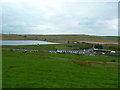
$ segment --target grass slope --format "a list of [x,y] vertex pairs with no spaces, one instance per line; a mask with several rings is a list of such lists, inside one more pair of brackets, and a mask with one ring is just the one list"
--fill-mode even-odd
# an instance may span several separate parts
[[[70,44],[60,44],[46,45],[24,45],[18,46],[20,45],[16,46],[10,46],[4,45],[1,47],[6,48],[21,48],[34,49],[48,50],[64,49],[67,49],[72,50],[70,49],[75,50],[80,50],[81,48],[81,50],[85,49],[89,49],[93,48],[95,44],[85,43],[80,43],[74,44],[68,43]],[[120,51],[119,47],[117,46],[119,45],[102,45],[103,47],[103,49],[113,50],[118,51]]]
[[83,35],[21,35],[9,34],[11,35],[7,34],[5,34],[1,35],[2,39],[5,40],[21,40],[19,39],[24,40],[40,40],[45,41],[58,42],[73,41],[88,41],[93,42],[91,41],[98,42],[106,42],[117,43],[118,41],[118,37],[116,36],[97,36]]
[[[118,86],[118,73],[117,62],[109,63],[112,59],[117,60],[119,59],[117,57],[113,57],[107,56],[109,57],[99,56],[82,56],[78,55],[62,54],[54,54],[47,52],[38,52],[34,53],[30,52],[28,53],[24,53],[17,51],[12,51],[3,49],[3,88],[117,88]],[[103,65],[82,66],[72,63],[72,60],[83,61],[87,61],[106,62],[109,64]]]

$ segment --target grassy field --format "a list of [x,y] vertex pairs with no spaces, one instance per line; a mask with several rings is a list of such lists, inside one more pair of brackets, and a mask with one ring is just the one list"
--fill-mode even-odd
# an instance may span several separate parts
[[0,90],[2,87],[2,48],[0,46]]
[[[89,49],[94,47],[95,44],[85,43],[78,43],[76,44],[60,44],[54,45],[56,44],[52,45],[34,45],[20,46],[6,46],[8,45],[5,46],[4,44],[3,48],[21,48],[34,49],[48,50],[52,50],[61,49],[67,49],[72,50],[70,49],[74,50],[78,50],[81,49],[81,50],[85,49]],[[118,45],[102,45],[103,47],[103,49],[113,50],[117,51],[120,51],[120,49],[118,49]]]
[[0,36],[0,38],[1,36],[3,40],[36,40],[47,41],[54,42],[58,42],[62,43],[66,41],[72,41],[85,42],[83,41],[90,42],[95,42],[108,43],[115,44],[113,43],[118,43],[118,37],[116,36],[97,36],[83,35],[23,35],[9,34],[11,35],[7,34],[4,34]]
[[[2,53],[3,61],[3,88],[117,88],[118,86],[118,57],[108,56],[84,56],[68,54],[61,54],[45,52],[33,52],[23,53],[19,51],[12,51],[4,49],[3,50],[3,55]],[[7,47],[26,48],[24,47],[31,48],[35,48],[40,49],[44,47],[44,49],[47,49],[48,47],[51,49],[56,49],[54,47],[63,47],[65,46],[57,45],[56,44],[53,48],[52,45],[44,45],[42,46],[5,46],[3,47]],[[82,64],[78,64],[72,62],[74,61],[78,61],[84,63]],[[87,65],[88,62],[95,62],[92,64]],[[112,60],[114,60],[117,62],[112,62]]]
[[[3,48],[2,58],[3,72],[3,88],[117,88],[118,86],[118,64],[119,62],[118,57],[114,56],[85,56],[69,54],[63,54],[44,52],[32,52],[24,53],[20,51],[13,51],[9,49],[4,49],[7,48],[20,48],[37,49],[46,50],[67,49],[71,49],[76,50],[88,48],[94,48],[92,47],[96,44],[84,43],[79,43],[75,44],[68,44],[48,45],[38,45],[18,46],[2,46]],[[86,41],[114,43],[118,42],[118,38],[113,36],[98,36],[78,35],[10,35],[6,34],[2,36],[3,41],[4,40],[38,40],[56,42],[75,41]],[[118,45],[102,45],[104,49],[117,50],[118,52]]]

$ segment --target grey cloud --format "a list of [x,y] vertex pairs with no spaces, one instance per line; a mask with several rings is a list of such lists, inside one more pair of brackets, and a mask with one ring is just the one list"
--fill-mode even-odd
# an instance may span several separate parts
[[[3,24],[7,24],[8,25],[4,26],[3,31],[7,33],[7,32],[18,33],[36,33],[45,34],[54,33],[59,34],[63,33],[74,34],[72,33],[81,34],[85,33],[89,34],[104,35],[116,35],[117,33],[117,31],[115,32],[106,25],[106,20],[116,19],[117,17],[117,3],[84,3],[80,2],[64,3],[64,1],[61,5],[53,7],[51,5],[48,7],[38,5],[36,8],[35,4],[30,3],[26,4],[22,4],[18,3],[18,5],[8,4],[2,5],[4,6],[3,9]],[[47,25],[51,25],[55,27],[57,27],[56,28],[45,30],[39,29],[41,28],[36,28],[37,25],[43,25],[47,27]]]

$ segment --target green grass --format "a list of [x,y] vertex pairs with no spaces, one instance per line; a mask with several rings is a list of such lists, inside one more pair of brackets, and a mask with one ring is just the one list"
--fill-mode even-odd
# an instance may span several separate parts
[[[23,48],[30,49],[34,49],[47,50],[55,50],[62,47],[65,48],[67,48],[65,44],[62,44],[58,45],[31,45],[21,46],[23,45],[19,46],[1,46],[4,48]],[[69,49],[70,49],[70,48],[69,47]]]
[[0,89],[2,89],[2,48],[0,46]]
[[[48,50],[64,49],[71,49],[69,50],[74,49],[84,49],[85,47],[90,48],[94,47],[93,46],[92,44],[85,44],[80,43],[76,44],[61,44],[47,45],[31,45],[21,46],[23,45],[19,46],[8,46],[6,45],[5,47],[5,45],[1,47],[6,48],[4,47],[9,48],[21,48],[34,49]],[[71,46],[73,47],[68,47]]]
[[[2,53],[3,59],[3,88],[117,88],[118,86],[118,69],[117,62],[108,63],[112,60],[118,60],[118,58],[117,57],[107,56],[109,57],[99,56],[85,56],[66,54],[58,54],[46,52],[37,52],[35,53],[31,52],[27,53],[23,53],[19,51],[12,51],[3,49],[3,55]],[[103,65],[82,66],[72,63],[72,60],[87,61],[106,62],[109,64]],[[14,66],[13,68],[9,68],[12,66]],[[19,46],[22,47],[24,46]]]

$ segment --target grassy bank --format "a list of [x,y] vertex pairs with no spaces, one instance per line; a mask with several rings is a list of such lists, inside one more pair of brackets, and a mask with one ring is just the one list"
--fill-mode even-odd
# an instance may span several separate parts
[[[3,60],[3,88],[117,88],[118,86],[118,65],[118,57],[108,56],[85,56],[66,54],[61,54],[45,52],[35,52],[23,53],[19,51],[12,51],[4,49],[3,50],[3,56],[2,54]],[[76,64],[71,61],[75,60],[73,61],[90,62],[100,62],[103,64],[96,64],[96,63],[89,66],[90,65],[82,65]],[[14,47],[21,48],[19,47],[34,48],[38,48],[42,47],[47,48],[47,44],[46,46],[8,46],[10,47]],[[49,48],[53,48],[54,49],[52,46],[48,45]],[[59,47],[61,45],[56,45],[56,47]],[[112,60],[114,60],[117,62],[112,62]]]
[[[85,43],[78,43],[74,44],[68,43],[70,44],[59,44],[55,45],[57,44],[49,45],[31,45],[21,46],[23,45],[19,46],[8,46],[6,45],[5,47],[5,45],[1,47],[6,48],[20,48],[33,49],[37,49],[46,50],[50,50],[63,49],[76,50],[90,49],[94,47],[95,44]],[[119,45],[102,45],[103,47],[103,49],[105,49],[119,51],[118,46]]]

